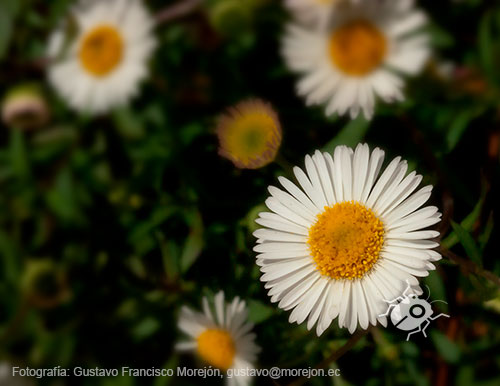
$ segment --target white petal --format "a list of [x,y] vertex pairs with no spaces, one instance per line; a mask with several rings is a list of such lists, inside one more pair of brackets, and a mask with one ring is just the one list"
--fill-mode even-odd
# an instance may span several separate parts
[[359,144],[357,145],[353,158],[353,199],[356,201],[360,201],[364,189],[368,171],[369,161],[370,156],[369,151],[368,145],[364,144],[365,145]]
[[415,193],[409,197],[401,204],[397,207],[393,209],[391,213],[385,216],[384,220],[386,223],[390,223],[411,213],[417,209],[425,203],[429,199],[432,190],[432,186],[425,186]]
[[366,205],[370,207],[373,207],[375,203],[385,188],[387,184],[391,179],[396,172],[400,163],[401,157],[397,157],[391,161],[391,162],[384,171],[378,180],[369,196],[367,200]]
[[257,229],[253,234],[256,238],[260,238],[271,241],[287,242],[300,243],[307,243],[307,237],[305,236],[299,235],[278,231],[271,230],[267,229]]
[[332,206],[336,202],[333,187],[332,182],[330,178],[330,174],[327,167],[324,156],[317,150],[312,158],[316,167],[318,171],[322,187],[327,201],[327,205]]
[[372,190],[374,182],[377,178],[382,166],[385,154],[384,151],[380,150],[379,148],[375,148],[372,152],[369,162],[369,166],[366,181],[360,201],[365,204]]
[[363,291],[361,284],[359,280],[355,280],[353,284],[353,292],[356,299],[356,305],[358,316],[360,326],[364,329],[367,329],[369,322],[368,309]]
[[305,193],[302,191],[294,184],[289,180],[281,176],[277,178],[281,184],[289,193],[306,207],[307,207],[312,214],[316,215],[319,211],[319,210]]
[[296,215],[288,219],[295,222],[300,225],[308,227],[315,221],[316,212],[311,211],[308,207],[304,205],[290,194],[283,191],[277,188],[270,186],[268,189],[272,196],[274,196],[280,203],[291,211]]
[[261,269],[262,272],[267,272],[259,278],[262,281],[270,281],[287,275],[290,273],[305,267],[311,265],[311,260],[310,256],[305,258],[285,260],[284,262],[280,262],[263,266]]
[[314,163],[310,155],[305,156],[305,163],[307,174],[310,180],[314,190],[317,194],[321,208],[323,208],[328,205],[320,178],[318,172]]
[[260,225],[267,228],[285,232],[292,234],[295,234],[305,236],[309,235],[307,229],[292,223],[285,220],[272,220],[263,218],[259,218],[254,221]]
[[216,295],[214,299],[215,306],[217,319],[217,320],[220,326],[224,325],[224,293],[223,291],[219,291]]
[[290,290],[281,300],[278,305],[281,308],[286,309],[292,306],[305,294],[306,294],[313,284],[318,281],[322,277],[317,270],[304,279]]
[[297,167],[294,167],[293,170],[296,177],[299,183],[308,196],[313,202],[319,211],[322,211],[324,207],[326,202],[322,191],[315,189],[307,176],[303,171],[303,170]]

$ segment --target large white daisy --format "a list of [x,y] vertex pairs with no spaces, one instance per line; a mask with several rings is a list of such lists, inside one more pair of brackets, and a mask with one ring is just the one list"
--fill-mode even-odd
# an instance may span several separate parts
[[298,93],[305,98],[308,105],[316,104],[325,105],[327,116],[336,113],[342,115],[349,111],[353,118],[362,111],[367,119],[373,116],[376,95],[386,102],[403,99],[402,89],[404,84],[401,74],[409,75],[419,73],[426,61],[430,52],[428,36],[419,30],[426,22],[426,15],[413,7],[413,0],[376,0],[356,2],[342,2],[336,7],[326,28],[308,28],[293,23],[287,27],[282,49],[286,63],[290,69],[302,75],[297,87]]
[[193,311],[187,307],[182,308],[178,324],[179,328],[189,336],[191,340],[181,343],[176,346],[178,350],[193,351],[204,361],[208,364],[223,371],[233,369],[235,376],[226,378],[229,385],[248,385],[251,379],[247,376],[248,370],[253,368],[253,364],[260,349],[255,343],[256,335],[251,332],[253,324],[247,320],[248,313],[245,302],[236,297],[231,303],[225,303],[223,290],[214,297],[215,313],[206,297],[202,298],[203,313]]
[[71,11],[71,19],[54,32],[49,40],[48,53],[50,60],[48,71],[49,80],[60,95],[73,109],[93,113],[102,113],[114,107],[125,104],[138,92],[139,83],[147,74],[147,62],[156,44],[152,32],[154,22],[140,0],[105,0],[97,1],[81,0]]
[[301,188],[282,176],[278,179],[285,190],[269,186],[270,197],[265,202],[271,212],[260,213],[257,223],[264,227],[254,232],[257,242],[254,251],[258,252],[257,262],[263,273],[262,278],[271,300],[284,310],[292,310],[288,321],[302,323],[307,319],[307,329],[315,325],[319,337],[337,316],[339,326],[348,328],[351,333],[359,326],[364,329],[378,322],[385,326],[387,322],[385,315],[388,305],[384,300],[393,300],[402,294],[408,282],[416,293],[421,293],[416,277],[427,276],[429,270],[436,269],[431,262],[441,259],[440,254],[431,249],[439,245],[431,239],[440,235],[436,231],[424,229],[440,221],[441,215],[435,206],[420,207],[430,198],[432,187],[426,186],[415,192],[423,177],[413,171],[407,175],[408,164],[398,156],[380,173],[385,153],[377,147],[370,155],[368,145],[359,144],[355,151],[345,146],[336,147],[333,156],[319,151],[305,158],[306,172],[296,166],[293,170]]

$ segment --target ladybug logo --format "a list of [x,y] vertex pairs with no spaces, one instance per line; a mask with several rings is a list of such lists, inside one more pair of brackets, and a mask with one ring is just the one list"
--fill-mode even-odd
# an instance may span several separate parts
[[414,293],[409,294],[411,287],[407,280],[408,287],[405,290],[402,295],[392,300],[383,300],[389,304],[388,311],[384,314],[378,316],[382,317],[390,315],[390,318],[395,327],[404,331],[410,331],[407,336],[407,342],[411,335],[420,332],[426,337],[425,329],[430,325],[430,321],[443,316],[449,318],[449,315],[442,313],[435,316],[431,307],[431,303],[438,301],[448,304],[444,301],[438,300],[429,303],[426,299],[421,299]]

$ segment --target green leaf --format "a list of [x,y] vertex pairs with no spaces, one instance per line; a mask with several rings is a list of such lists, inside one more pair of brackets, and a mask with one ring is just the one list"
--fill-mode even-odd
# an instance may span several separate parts
[[416,386],[429,386],[430,384],[429,380],[425,377],[423,377],[421,372],[419,368],[417,366],[414,359],[410,359],[412,360],[405,360],[405,366],[410,377],[413,382]]
[[6,4],[0,3],[0,60],[4,58],[8,50],[9,45],[12,32],[12,24],[13,24],[11,12],[7,9]]
[[[471,231],[474,224],[480,215],[482,206],[484,201],[484,194],[477,203],[469,215],[460,223],[461,227],[467,231]],[[449,236],[444,239],[441,243],[445,248],[449,249],[458,243],[459,239],[456,232],[451,232]]]
[[266,320],[274,314],[274,308],[267,305],[259,301],[254,300],[250,300],[248,303],[249,316],[249,320],[256,324],[262,322]]
[[369,127],[370,122],[365,119],[361,116],[360,116],[354,120],[350,121],[325,147],[324,145],[323,151],[333,153],[334,148],[340,145],[346,145],[351,147],[355,147],[359,143],[362,141]]
[[128,108],[120,108],[113,112],[112,116],[115,126],[122,136],[129,139],[134,140],[141,138],[145,135],[145,129],[143,124],[136,114],[132,110]]
[[167,206],[163,206],[156,208],[149,219],[145,221],[138,224],[132,231],[129,237],[129,241],[134,245],[141,242],[142,239],[151,233],[154,229],[160,225],[173,215],[176,211],[175,207]]
[[470,123],[476,118],[484,112],[485,109],[482,105],[481,107],[467,110],[463,110],[458,113],[453,119],[451,123],[446,137],[447,149],[448,152],[452,151],[456,146],[462,137]]
[[[176,379],[175,377],[163,376],[158,376],[160,377],[156,377],[154,381],[153,386],[167,386],[171,384]],[[178,356],[173,354],[163,366],[163,369],[174,369],[178,366],[179,360]]]
[[23,133],[19,130],[15,129],[11,131],[10,144],[10,153],[12,169],[17,176],[21,178],[25,178],[29,176],[30,170],[28,158],[25,141]]
[[455,343],[448,339],[449,338],[438,330],[432,330],[430,334],[433,342],[438,352],[444,360],[448,363],[454,364],[459,362],[461,356],[461,352],[459,346]]
[[19,12],[21,8],[21,1],[17,0],[1,0],[0,5],[0,61],[5,56],[7,52],[9,47],[13,29],[15,19]]
[[466,230],[460,225],[452,221],[451,224],[460,242],[464,248],[467,254],[472,261],[479,266],[482,266],[482,258],[481,253],[475,241],[467,230]]
[[1,268],[0,275],[1,281],[7,281],[11,283],[17,283],[21,270],[21,261],[17,252],[16,246],[13,239],[9,235],[5,233],[0,229],[0,256]]
[[64,220],[67,221],[73,220],[77,215],[78,209],[75,200],[75,192],[73,178],[70,169],[66,167],[59,174],[52,189],[47,194],[46,199],[48,204],[54,213]]
[[204,127],[201,123],[195,122],[194,122],[187,125],[181,129],[179,135],[182,143],[186,146],[193,142],[193,140],[204,132]]
[[467,365],[465,366],[461,366],[458,369],[456,380],[457,380],[456,386],[469,386],[475,384],[474,367],[471,365]]
[[480,61],[484,71],[490,78],[494,77],[495,70],[494,65],[494,39],[492,31],[492,16],[491,12],[487,12],[482,18],[479,25],[478,38],[478,42]]
[[[428,276],[424,279],[425,284],[429,287],[430,293],[430,298],[434,300],[441,300],[446,301],[446,291],[445,286],[442,279],[439,274],[435,271],[431,271]],[[448,309],[448,305],[445,303],[439,303],[439,307],[443,309],[446,312]]]
[[494,226],[494,219],[493,215],[490,215],[482,233],[478,236],[479,247],[482,252],[485,248],[493,232]]
[[159,230],[156,234],[160,246],[164,268],[167,278],[172,281],[178,275],[179,271],[179,248],[173,240],[167,240],[163,234]]
[[146,317],[137,325],[132,329],[132,334],[135,339],[140,341],[148,338],[158,331],[161,326],[158,320],[152,317]]
[[455,44],[455,40],[452,34],[445,29],[440,26],[436,24],[432,24],[426,28],[430,36],[431,41],[430,45],[433,47],[442,48],[447,48],[451,47]]
[[190,232],[185,242],[183,250],[180,261],[181,272],[184,273],[192,266],[199,256],[203,248],[204,244],[204,240],[203,236],[204,232],[202,219],[199,212],[195,211],[187,216],[190,220],[191,226]]

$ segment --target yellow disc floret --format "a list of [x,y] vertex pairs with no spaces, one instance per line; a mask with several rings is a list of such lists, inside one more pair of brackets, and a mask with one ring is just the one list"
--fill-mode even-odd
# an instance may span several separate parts
[[356,20],[347,23],[334,30],[331,36],[329,46],[331,59],[334,65],[340,70],[348,75],[357,76],[363,76],[371,72],[379,66],[384,60],[387,50],[387,40],[381,31],[373,24],[365,20]]
[[374,265],[377,261],[384,242],[384,229],[383,224],[372,211],[361,204],[353,202],[340,202],[331,207],[325,207],[324,211],[318,215],[315,224],[310,228],[308,242],[312,256],[321,274],[336,279],[354,279],[363,277]]
[[197,339],[197,351],[201,358],[211,365],[222,370],[226,370],[232,366],[235,354],[235,344],[229,332],[221,329],[207,329],[200,334]]
[[107,25],[100,25],[91,30],[83,37],[79,52],[79,58],[82,65],[89,73],[97,77],[101,77],[106,75],[118,66],[122,59],[124,49],[122,37],[118,30],[115,27]]
[[276,114],[268,104],[258,100],[250,100],[239,104],[233,108],[229,109],[228,113],[224,115],[220,118],[219,124],[217,132],[220,143],[220,147],[219,151],[221,155],[231,160],[237,167],[242,168],[256,169],[265,166],[274,160],[280,145],[282,137],[280,124]]

